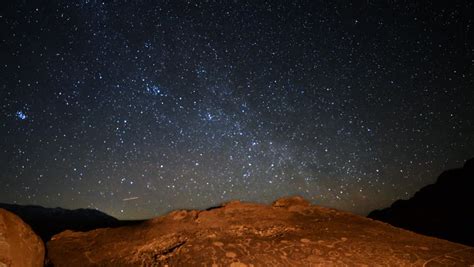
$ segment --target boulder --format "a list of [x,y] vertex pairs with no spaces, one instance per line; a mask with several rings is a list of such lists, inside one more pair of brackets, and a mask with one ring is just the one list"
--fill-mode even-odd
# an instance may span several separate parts
[[10,212],[0,208],[0,266],[23,267],[29,267],[44,266],[45,249],[42,240],[34,233],[30,227],[26,224],[16,215]]

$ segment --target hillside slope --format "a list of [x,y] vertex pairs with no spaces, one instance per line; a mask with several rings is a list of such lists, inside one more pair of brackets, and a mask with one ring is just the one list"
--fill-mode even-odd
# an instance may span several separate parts
[[54,266],[198,266],[302,266],[365,265],[384,264],[393,266],[454,265],[468,266],[474,263],[474,248],[434,238],[424,236],[356,215],[312,205],[300,197],[279,199],[272,205],[264,205],[251,203],[231,202],[219,207],[201,211],[195,210],[179,210],[147,221],[141,224],[110,229],[99,229],[88,232],[77,232],[67,231],[57,235],[47,244],[49,260]]

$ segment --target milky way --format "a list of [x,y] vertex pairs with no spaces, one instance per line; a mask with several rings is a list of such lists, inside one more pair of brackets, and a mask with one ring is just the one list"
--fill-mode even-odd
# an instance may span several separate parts
[[474,153],[474,79],[473,4],[469,1],[443,4],[390,1],[363,1],[357,4],[323,1],[131,1],[82,1],[3,1],[0,12],[0,101],[0,202],[76,208],[96,208],[119,218],[145,218],[180,208],[205,208],[234,199],[268,202],[285,195],[301,195],[314,203],[362,214],[387,205],[395,199],[409,197],[421,187],[434,181],[441,170],[459,166]]

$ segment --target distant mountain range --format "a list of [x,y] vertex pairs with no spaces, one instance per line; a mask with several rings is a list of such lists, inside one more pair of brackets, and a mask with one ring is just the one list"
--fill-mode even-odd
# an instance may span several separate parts
[[46,242],[54,235],[66,230],[83,231],[88,231],[99,228],[110,227],[116,227],[135,223],[135,221],[121,221],[100,211],[92,209],[81,209],[71,210],[60,208],[48,208],[32,205],[20,205],[0,203],[0,207],[13,213],[20,217],[24,221]]
[[427,186],[418,191],[413,197],[407,200],[397,200],[388,208],[371,212],[367,217],[386,222],[394,226],[402,228],[426,235],[437,237],[464,244],[474,246],[474,159],[469,159],[462,168],[445,171],[441,174],[435,183]]

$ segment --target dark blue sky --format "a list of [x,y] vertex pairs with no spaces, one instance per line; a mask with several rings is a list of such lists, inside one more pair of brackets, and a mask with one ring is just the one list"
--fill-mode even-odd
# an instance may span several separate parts
[[441,5],[416,1],[363,1],[350,4],[344,1],[191,1],[90,1],[5,1],[0,4],[0,101],[0,202],[73,208],[86,207],[96,208],[120,218],[151,217],[176,208],[204,208],[233,199],[268,202],[285,195],[300,194],[314,203],[363,214],[373,209],[389,205],[395,199],[409,197],[421,187],[434,181],[442,170],[459,166],[474,154],[474,79],[473,4],[469,1],[449,1]]

